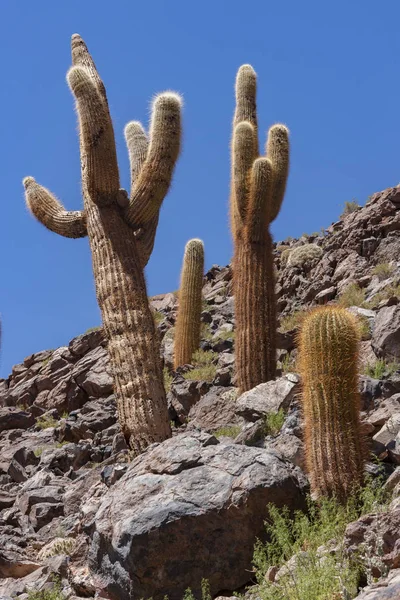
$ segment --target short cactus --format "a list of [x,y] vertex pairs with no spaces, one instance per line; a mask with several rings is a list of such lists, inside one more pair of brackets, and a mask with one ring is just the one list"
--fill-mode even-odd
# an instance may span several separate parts
[[204,261],[204,249],[203,242],[197,239],[193,239],[188,242],[185,248],[179,293],[179,305],[176,325],[175,329],[174,362],[175,368],[190,363],[194,352],[199,349],[200,339],[202,301],[202,292]]
[[360,428],[360,396],[358,386],[358,359],[360,331],[356,317],[343,308],[332,306],[326,306],[314,310],[306,316],[299,334],[299,363],[303,386],[302,401],[305,425],[305,443],[306,463],[314,496],[335,496],[340,502],[345,502],[354,489],[363,481],[364,446]]
[[276,373],[276,311],[274,265],[271,237],[268,226],[278,215],[284,196],[289,165],[289,148],[288,129],[282,124],[274,125],[269,131],[266,149],[268,155],[259,157],[256,100],[256,75],[251,65],[243,65],[238,72],[236,82],[236,109],[233,124],[232,153],[231,214],[231,226],[234,243],[233,276],[233,286],[235,298],[236,332],[236,377],[240,393],[274,378]]
[[149,138],[140,123],[134,122],[127,125],[125,132],[131,163],[131,189],[130,198],[125,190],[120,189],[119,174],[113,128],[104,85],[99,76],[92,58],[79,34],[72,37],[72,66],[68,73],[67,79],[76,101],[79,123],[84,211],[68,212],[52,194],[29,176],[24,181],[27,205],[36,218],[49,229],[61,235],[76,238],[88,235],[91,249],[97,297],[101,311],[113,373],[119,417],[123,432],[134,453],[141,453],[149,444],[170,438],[171,432],[159,354],[159,346],[152,315],[148,302],[143,270],[152,252],[161,204],[168,190],[180,148],[181,126],[181,99],[177,94],[169,92],[156,96],[153,105]]

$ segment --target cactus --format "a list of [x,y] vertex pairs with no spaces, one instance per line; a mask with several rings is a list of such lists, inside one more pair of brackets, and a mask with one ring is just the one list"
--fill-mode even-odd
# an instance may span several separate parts
[[314,310],[307,315],[299,334],[299,362],[303,388],[302,401],[305,423],[305,447],[307,468],[310,478],[312,491],[315,496],[335,496],[340,502],[345,502],[353,490],[362,482],[364,459],[364,445],[360,430],[360,396],[358,388],[358,356],[360,336],[360,329],[356,317],[345,309],[335,306],[325,306]]
[[114,134],[105,89],[85,44],[78,34],[72,38],[72,66],[67,75],[68,83],[75,98],[79,122],[81,163],[84,211],[68,212],[52,194],[29,176],[24,181],[27,205],[35,217],[48,228],[61,235],[74,238],[88,235],[91,251],[97,298],[101,311],[113,375],[119,417],[123,432],[134,453],[141,453],[150,443],[162,441],[171,435],[155,327],[148,302],[143,270],[149,259],[153,247],[161,204],[168,190],[180,148],[181,126],[181,98],[176,94],[169,92],[158,95],[153,102],[150,131],[148,137],[140,123],[134,122],[127,125],[125,132],[131,163],[131,197],[120,186]]
[[236,332],[236,370],[237,384],[241,393],[275,377],[276,367],[276,312],[274,266],[272,248],[272,240],[268,226],[278,215],[284,196],[289,165],[289,147],[288,130],[284,125],[276,124],[270,128],[266,148],[267,156],[259,156],[256,105],[256,75],[251,65],[243,65],[238,72],[236,82],[236,109],[233,124],[232,153],[232,175],[230,209],[231,215],[231,226],[234,244],[233,275],[233,286],[235,298]]
[[175,332],[174,355],[174,364],[175,368],[190,363],[194,352],[199,349],[202,302],[202,291],[204,260],[204,249],[203,242],[197,239],[193,239],[188,242],[185,249],[181,277],[181,281],[179,293],[179,306]]

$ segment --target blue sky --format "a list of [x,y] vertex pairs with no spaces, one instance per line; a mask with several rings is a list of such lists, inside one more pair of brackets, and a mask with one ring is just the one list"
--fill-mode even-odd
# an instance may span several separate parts
[[132,119],[148,122],[150,100],[155,93],[169,88],[181,92],[185,99],[183,151],[176,170],[173,186],[162,209],[155,249],[147,270],[149,295],[177,289],[184,243],[194,236],[205,240],[206,266],[229,263],[232,250],[228,222],[230,128],[234,105],[233,88],[237,67],[250,62],[259,75],[258,102],[261,135],[277,120],[286,123],[291,131],[292,152],[290,177],[284,206],[272,229],[275,239],[314,232],[336,220],[345,201],[355,198],[363,204],[371,193],[400,182],[400,112],[399,108],[400,40],[398,33],[400,6],[398,0],[373,1],[257,0],[248,2],[207,0],[197,3],[182,1],[86,0],[62,2],[51,0],[3,0],[0,7],[2,71],[0,133],[2,204],[0,311],[3,324],[0,376],[6,377],[14,364],[36,351],[65,344],[73,337],[100,323],[87,240],[67,240],[49,232],[31,217],[24,206],[22,178],[30,174],[60,197],[68,209],[81,208],[79,156],[73,100],[64,79],[70,64],[70,35],[76,31],[85,38],[107,88],[116,134],[123,185],[128,187],[128,161],[123,138],[123,126]]

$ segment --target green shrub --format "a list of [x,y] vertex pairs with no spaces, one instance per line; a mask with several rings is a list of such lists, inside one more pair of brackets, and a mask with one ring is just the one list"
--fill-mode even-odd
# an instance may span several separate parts
[[235,438],[240,434],[241,430],[240,426],[225,426],[227,427],[222,427],[217,430],[213,432],[213,435],[218,438],[223,436],[228,437]]
[[341,219],[350,214],[356,211],[360,208],[360,206],[357,201],[354,199],[351,201],[347,201],[345,202],[343,211],[341,215],[340,216]]
[[294,248],[290,253],[287,263],[289,267],[303,267],[315,260],[320,259],[323,253],[322,249],[316,244],[311,243],[305,245]]
[[356,315],[358,321],[361,339],[366,340],[370,339],[371,333],[371,327],[370,322],[367,316],[363,315]]
[[206,351],[199,349],[193,354],[192,363],[195,368],[183,374],[184,378],[189,380],[204,381],[212,382],[215,377],[217,369],[216,365],[214,364],[218,357],[217,353],[211,351]]
[[370,377],[376,379],[382,379],[385,377],[389,377],[399,369],[400,365],[395,362],[386,363],[385,359],[379,359],[373,364],[367,364],[364,369],[364,373]]
[[164,387],[167,394],[170,391],[173,378],[167,367],[164,367],[163,371],[163,375]]
[[394,265],[391,263],[379,263],[373,268],[372,273],[372,274],[377,276],[378,277],[380,281],[382,281],[390,277],[393,273],[395,269]]
[[103,327],[100,325],[98,326],[97,326],[90,328],[85,331],[85,335],[86,334],[96,331],[100,330]]
[[301,309],[294,312],[284,317],[280,321],[280,329],[284,332],[291,331],[300,327],[302,323],[308,312],[308,309]]
[[43,453],[44,449],[43,447],[39,447],[34,450],[34,454],[36,457],[40,457]]
[[287,353],[287,355],[286,353],[281,361],[281,362],[282,373],[284,374],[297,372],[296,371],[296,361],[292,356],[291,354]]
[[165,316],[160,312],[154,309],[153,308],[152,313],[154,322],[156,326],[162,322],[165,318]]
[[361,288],[357,283],[350,283],[340,295],[337,301],[337,304],[342,307],[347,308],[351,306],[363,306],[365,301],[365,290]]
[[59,580],[56,580],[53,585],[52,589],[47,589],[40,591],[28,591],[28,600],[63,600],[66,598],[62,592],[61,584]]
[[[297,510],[292,516],[287,507],[279,509],[274,505],[269,505],[269,517],[266,527],[270,541],[264,544],[259,541],[256,543],[253,560],[257,582],[257,596],[264,600],[336,600],[356,597],[360,572],[365,572],[368,568],[360,556],[344,553],[343,539],[346,526],[364,514],[384,511],[387,507],[389,499],[379,482],[369,480],[366,486],[351,498],[346,506],[342,506],[334,499],[319,499],[318,503],[309,499],[307,514]],[[283,567],[290,558],[292,566],[284,568],[277,583],[270,582],[264,577],[270,566]],[[329,552],[333,542],[336,552]]]
[[59,421],[55,419],[52,416],[48,415],[39,416],[36,422],[36,426],[40,428],[41,429],[46,429],[52,427],[56,427],[59,425]]
[[365,305],[368,308],[376,308],[381,302],[389,299],[393,297],[400,298],[400,283],[393,283],[374,295],[372,299],[366,302]]
[[285,412],[282,408],[276,413],[271,412],[265,415],[264,420],[264,431],[265,435],[277,435],[280,431],[283,425],[285,418]]
[[233,341],[235,338],[235,331],[221,330],[216,337],[213,337],[213,342],[228,340],[232,339]]

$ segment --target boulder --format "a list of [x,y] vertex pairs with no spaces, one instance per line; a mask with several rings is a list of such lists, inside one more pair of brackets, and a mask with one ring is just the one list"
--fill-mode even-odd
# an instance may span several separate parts
[[374,328],[371,341],[373,350],[377,356],[391,360],[400,359],[400,305],[396,305],[383,308],[379,311],[375,320]]
[[0,408],[0,432],[2,431],[14,429],[26,429],[33,425],[34,421],[34,417],[28,412],[22,410],[16,409],[9,407]]
[[397,569],[389,573],[388,577],[380,580],[363,589],[363,591],[357,596],[355,600],[398,600],[400,597],[400,569]]
[[236,405],[236,412],[249,421],[255,421],[267,414],[272,412],[276,413],[281,409],[288,409],[291,402],[299,391],[299,378],[296,374],[290,373],[274,381],[263,383],[244,393],[238,399]]
[[100,506],[92,523],[93,530],[88,562],[96,578],[103,583],[103,590],[110,600],[132,600],[150,597],[160,600],[166,595],[172,600],[181,600],[185,590],[190,586],[195,596],[199,595],[202,577],[208,579],[212,595],[222,590],[236,590],[251,579],[251,564],[254,544],[257,537],[264,538],[264,521],[267,516],[267,504],[287,505],[292,510],[304,507],[306,480],[299,469],[264,449],[231,444],[219,444],[215,437],[201,432],[183,434],[151,448],[130,465],[127,472],[101,499]]

